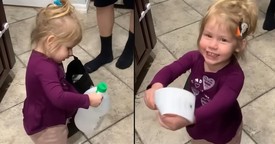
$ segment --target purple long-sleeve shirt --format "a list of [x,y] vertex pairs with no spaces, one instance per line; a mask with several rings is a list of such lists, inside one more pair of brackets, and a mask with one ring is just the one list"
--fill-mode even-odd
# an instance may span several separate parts
[[191,69],[191,72],[189,77],[189,81],[187,81],[187,89],[191,92],[196,96],[195,109],[195,124],[186,127],[189,134],[192,138],[197,139],[204,139],[208,141],[212,142],[216,144],[224,144],[231,140],[235,135],[238,128],[242,120],[242,116],[240,107],[237,101],[237,98],[243,86],[244,80],[244,74],[236,59],[233,57],[230,63],[216,73],[206,72],[204,70],[204,59],[202,55],[197,51],[192,51],[187,53],[177,60],[161,69],[155,76],[149,86],[157,82],[162,83],[164,87],[168,86],[172,82],[178,77],[187,71]]
[[43,54],[33,50],[29,59],[26,74],[26,92],[27,96],[24,102],[23,111],[23,121],[25,130],[29,136],[30,135],[34,134],[48,127],[60,124],[65,124],[67,119],[79,108],[89,108],[89,100],[88,95],[84,94],[79,94],[74,88],[74,87],[65,80],[65,75],[63,65],[59,64],[48,58]]

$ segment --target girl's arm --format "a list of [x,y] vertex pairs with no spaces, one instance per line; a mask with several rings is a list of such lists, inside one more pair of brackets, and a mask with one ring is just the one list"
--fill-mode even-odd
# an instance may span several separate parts
[[191,68],[198,58],[199,54],[200,55],[198,51],[192,51],[185,54],[180,58],[172,63],[164,67],[156,74],[151,82],[148,86],[147,89],[151,88],[152,84],[159,82],[160,83],[165,87],[167,86],[171,83],[177,78]]
[[145,92],[144,101],[148,108],[153,109],[151,110],[156,110],[157,108],[154,101],[154,95],[156,90],[167,86],[168,85],[172,82],[178,77],[182,74],[184,73],[191,68],[193,64],[199,55],[199,52],[197,51],[193,51],[189,52],[184,55],[179,59],[161,69],[155,76],[152,81],[148,86],[146,91]]
[[[61,86],[65,83],[60,82],[58,75],[58,69],[53,65],[47,64],[49,65],[39,65],[38,64],[36,73],[40,81],[43,88],[43,90],[47,97],[51,102],[52,104],[61,109],[68,110],[73,110],[79,108],[88,108],[90,104],[89,97],[85,94],[81,94],[74,92],[63,91],[63,86]],[[68,84],[67,87],[69,87]]]

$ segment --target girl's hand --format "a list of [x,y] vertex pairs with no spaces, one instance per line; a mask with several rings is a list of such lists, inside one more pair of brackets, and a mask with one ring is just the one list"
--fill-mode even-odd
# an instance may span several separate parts
[[161,126],[167,129],[174,131],[187,126],[191,124],[188,120],[182,117],[177,115],[169,114],[160,115],[159,111],[158,114],[158,119]]
[[102,94],[91,93],[89,94],[88,94],[90,102],[90,106],[94,107],[98,107],[101,103],[103,98]]
[[148,108],[153,109],[151,110],[156,110],[157,108],[155,104],[154,98],[155,92],[157,89],[163,88],[163,85],[160,83],[156,83],[152,85],[151,88],[145,91],[144,101]]

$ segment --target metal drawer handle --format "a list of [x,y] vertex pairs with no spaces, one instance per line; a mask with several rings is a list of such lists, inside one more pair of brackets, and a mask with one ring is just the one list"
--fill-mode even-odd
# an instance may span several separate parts
[[4,30],[0,31],[0,39],[2,36],[9,27],[9,25],[10,24],[6,23],[3,25],[3,29]]
[[151,8],[151,4],[149,3],[147,3],[146,6],[146,10],[141,12],[141,15],[139,19],[139,22],[144,18],[146,14]]

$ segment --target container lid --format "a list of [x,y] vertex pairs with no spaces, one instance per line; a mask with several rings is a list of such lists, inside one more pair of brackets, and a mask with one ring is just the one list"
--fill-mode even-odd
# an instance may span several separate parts
[[101,92],[102,93],[106,92],[107,88],[107,84],[105,82],[101,82],[99,83],[98,83],[96,92]]

